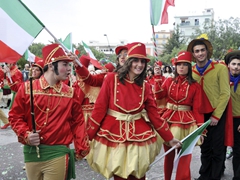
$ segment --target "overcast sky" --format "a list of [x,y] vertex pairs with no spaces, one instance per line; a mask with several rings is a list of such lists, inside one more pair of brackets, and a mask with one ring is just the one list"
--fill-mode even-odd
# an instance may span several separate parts
[[[73,43],[84,41],[87,45],[90,41],[95,40],[103,43],[107,43],[107,38],[103,34],[107,34],[109,44],[114,43],[118,43],[122,40],[126,40],[129,42],[139,41],[144,43],[151,42],[150,38],[152,37],[152,30],[150,22],[149,0],[22,0],[28,7],[56,37],[64,39],[68,33],[72,32],[73,39]],[[172,25],[174,21],[174,16],[203,11],[204,8],[213,8],[215,12],[215,21],[219,18],[224,19],[229,19],[231,16],[235,18],[239,15],[240,0],[229,0],[225,1],[221,0],[205,0],[201,1],[197,0],[175,0],[175,7],[169,7],[168,11],[169,13],[169,25],[162,25],[155,27],[155,31],[172,29]],[[44,29],[40,34],[33,42],[41,42],[47,44],[49,40],[54,40]]]

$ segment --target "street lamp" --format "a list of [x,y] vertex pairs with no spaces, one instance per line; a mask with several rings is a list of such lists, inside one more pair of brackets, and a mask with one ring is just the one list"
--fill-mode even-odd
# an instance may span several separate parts
[[107,40],[110,53],[111,53],[112,50],[110,46],[107,34],[104,34],[105,37],[106,35]]

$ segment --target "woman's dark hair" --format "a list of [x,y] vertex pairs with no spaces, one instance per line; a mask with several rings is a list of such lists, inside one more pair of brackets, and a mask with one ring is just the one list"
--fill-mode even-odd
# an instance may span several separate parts
[[116,63],[116,67],[114,71],[115,72],[116,72],[122,67],[119,62],[119,57],[117,55]]
[[[127,77],[129,72],[132,65],[132,62],[138,58],[136,58],[132,57],[128,59],[124,64],[117,72],[118,72],[119,80],[122,84],[125,84],[125,80]],[[134,83],[135,83],[140,86],[142,86],[145,79],[146,79],[146,75],[147,63],[145,59],[145,66],[143,71],[138,77],[134,79]]]
[[[188,72],[186,76],[187,76],[187,80],[189,84],[191,84],[197,81],[194,79],[193,80],[192,73],[192,65],[189,63],[185,62],[186,65],[187,63],[188,68]],[[176,79],[179,75],[177,72],[177,68],[178,64],[177,62],[176,67],[174,72],[174,76],[173,81],[175,81],[177,84],[177,79]]]
[[43,74],[43,69],[42,69],[38,66],[37,65],[33,65],[33,66],[38,68],[41,73],[39,77],[41,77]]
[[152,74],[152,77],[148,77],[151,79],[154,75],[154,70],[151,68],[150,67],[147,71],[147,77],[148,75],[149,70]]
[[[57,62],[53,62],[52,64],[54,68],[54,71],[56,75],[59,75],[58,68],[58,60]],[[48,65],[45,65],[43,69],[43,70],[45,73],[48,69]]]
[[168,72],[171,73],[172,73],[172,68],[171,67],[166,65],[164,68],[164,73],[168,73],[167,72],[166,68],[167,70],[167,66],[169,70]]
[[117,53],[116,64],[116,66],[114,72],[118,72],[118,70],[122,67],[119,62],[119,55],[120,54],[121,54],[122,51],[126,49],[124,49],[120,50],[120,51],[118,55]]

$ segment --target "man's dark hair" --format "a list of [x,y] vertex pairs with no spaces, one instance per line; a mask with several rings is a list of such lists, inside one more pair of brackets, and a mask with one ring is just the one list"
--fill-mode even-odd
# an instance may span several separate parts
[[[56,75],[59,75],[58,68],[58,60],[57,62],[53,62],[52,64],[54,68],[54,71]],[[48,69],[48,65],[45,65],[43,69],[43,70],[45,73]]]
[[195,46],[200,45],[204,45],[207,51],[208,51],[207,45],[201,40],[197,40],[193,43],[191,51],[194,52],[193,49]]

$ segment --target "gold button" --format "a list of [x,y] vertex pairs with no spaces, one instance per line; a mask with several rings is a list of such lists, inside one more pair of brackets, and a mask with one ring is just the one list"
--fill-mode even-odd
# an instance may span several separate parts
[[40,137],[41,140],[43,140],[43,137]]
[[115,101],[120,101],[118,99]]
[[46,108],[46,111],[49,111],[49,108]]
[[48,123],[44,122],[44,126],[45,125]]

